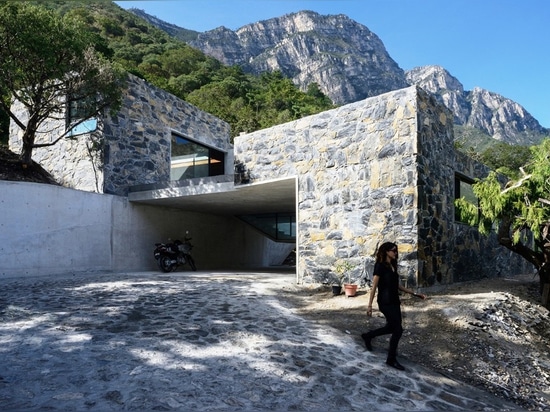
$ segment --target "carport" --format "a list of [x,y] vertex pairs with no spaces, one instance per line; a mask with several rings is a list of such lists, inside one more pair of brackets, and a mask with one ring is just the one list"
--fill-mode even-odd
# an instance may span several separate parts
[[[186,212],[190,212],[238,218],[244,224],[249,225],[268,241],[268,256],[272,256],[272,261],[289,263],[286,259],[298,246],[297,219],[297,181],[295,177],[242,184],[235,184],[233,175],[225,175],[212,177],[189,179],[161,184],[148,185],[131,188],[127,199],[132,203],[157,207],[176,209]],[[258,249],[249,250],[250,244],[243,245],[253,255]],[[272,268],[281,267],[278,262]]]
[[297,181],[295,177],[262,181],[245,184],[235,184],[233,174],[213,177],[190,179],[162,184],[143,185],[132,187],[128,195],[129,202],[175,208],[189,211],[225,215],[240,215],[270,213],[297,213],[296,199],[297,187]]

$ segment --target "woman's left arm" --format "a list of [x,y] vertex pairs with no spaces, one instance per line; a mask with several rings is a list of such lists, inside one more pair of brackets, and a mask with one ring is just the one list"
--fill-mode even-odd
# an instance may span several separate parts
[[404,291],[402,292],[408,293],[414,296],[422,299],[426,299],[427,296],[424,294],[416,293],[413,291],[404,287],[401,285],[399,285],[399,290]]

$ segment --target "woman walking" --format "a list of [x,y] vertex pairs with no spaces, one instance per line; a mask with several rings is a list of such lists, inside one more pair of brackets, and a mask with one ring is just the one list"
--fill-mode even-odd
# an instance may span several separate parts
[[398,344],[403,332],[402,323],[402,318],[399,295],[399,291],[411,294],[422,299],[427,297],[423,294],[417,294],[411,290],[404,287],[400,284],[397,268],[398,249],[396,244],[391,242],[386,242],[381,245],[377,252],[373,275],[373,282],[367,312],[367,316],[372,316],[372,304],[376,292],[378,292],[377,301],[380,310],[386,318],[386,325],[381,328],[370,331],[361,335],[368,350],[372,352],[372,339],[382,335],[391,334],[387,359],[386,364],[397,369],[402,370],[406,369],[397,361],[397,350]]

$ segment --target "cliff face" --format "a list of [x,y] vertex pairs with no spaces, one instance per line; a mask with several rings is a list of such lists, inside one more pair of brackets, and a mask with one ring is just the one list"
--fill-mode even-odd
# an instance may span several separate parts
[[409,83],[418,85],[427,91],[435,95],[437,99],[451,110],[454,114],[456,124],[472,127],[482,131],[498,140],[513,144],[531,144],[538,143],[543,135],[548,135],[548,129],[543,128],[536,119],[529,114],[521,105],[500,95],[481,88],[476,87],[471,91],[464,91],[463,86],[458,80],[442,67],[438,66],[425,66],[416,68],[406,72],[406,76]]
[[344,104],[408,86],[404,72],[388,54],[381,40],[367,28],[342,15],[322,16],[313,12],[305,11],[247,25],[234,32],[225,28],[220,28],[200,34],[189,44],[218,59],[228,65],[239,65],[249,72],[257,74],[267,71],[279,70],[304,89],[312,82],[318,83],[322,91],[337,104]]
[[[498,140],[515,144],[530,144],[539,142],[544,136],[550,135],[550,130],[544,128],[518,103],[492,92],[479,88],[466,92],[462,84],[441,66],[418,67],[406,72],[390,57],[379,37],[364,26],[343,15],[323,16],[311,11],[304,11],[246,25],[235,31],[222,27],[203,33],[198,33],[194,39],[187,41],[190,45],[228,65],[240,65],[247,72],[258,74],[267,71],[279,70],[305,90],[310,83],[316,82],[322,91],[337,105],[346,104],[415,84],[433,94],[454,113],[456,124],[474,128]],[[157,19],[152,18],[148,21],[162,29]],[[170,34],[174,35],[174,27],[170,25]]]

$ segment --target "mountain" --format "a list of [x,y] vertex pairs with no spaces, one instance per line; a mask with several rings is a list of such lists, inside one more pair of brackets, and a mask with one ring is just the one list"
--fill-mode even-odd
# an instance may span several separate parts
[[145,20],[154,26],[175,38],[186,42],[194,39],[198,36],[199,32],[182,28],[170,23],[161,20],[154,16],[152,16],[139,9],[131,9],[131,12],[135,15]]
[[343,104],[356,101],[408,86],[404,72],[388,54],[381,40],[366,27],[355,22],[344,15],[322,16],[312,11],[304,11],[246,25],[234,32],[223,27],[200,34],[188,44],[229,65],[240,65],[245,71],[257,74],[267,71],[279,70],[303,88],[314,82],[319,84],[321,89],[335,104]]
[[[302,11],[242,26],[235,31],[222,27],[188,37],[187,43],[227,65],[239,65],[247,72],[258,74],[267,71],[279,70],[304,90],[313,82],[318,83],[320,90],[338,104],[345,104],[415,84],[432,93],[454,113],[456,124],[464,127],[454,131],[459,134],[464,130],[476,129],[481,134],[506,143],[526,145],[536,143],[550,135],[550,129],[545,129],[518,103],[492,92],[479,88],[466,92],[462,84],[442,67],[436,66],[418,67],[408,71],[403,71],[389,55],[380,39],[366,27],[343,15],[332,15],[324,16],[312,11]],[[178,28],[140,11],[140,16],[157,27],[178,36]],[[190,34],[184,29],[180,29],[183,33]]]
[[440,66],[424,66],[415,68],[406,72],[406,78],[409,83],[418,85],[428,92],[434,94],[436,98],[453,112],[455,124],[480,130],[497,140],[512,144],[535,144],[541,141],[541,136],[548,135],[548,129],[543,128],[536,119],[532,116],[519,104],[498,94],[477,87],[470,91],[464,91],[463,85],[445,69]]

